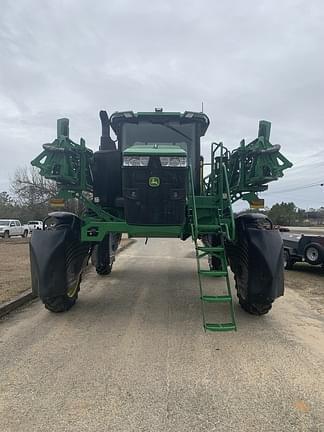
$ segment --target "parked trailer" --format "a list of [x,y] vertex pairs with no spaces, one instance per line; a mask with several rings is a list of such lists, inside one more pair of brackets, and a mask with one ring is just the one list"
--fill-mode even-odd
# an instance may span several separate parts
[[281,236],[283,240],[284,248],[284,265],[285,269],[291,269],[296,262],[306,262],[312,265],[324,265],[324,236],[317,236],[300,234],[296,234],[289,232],[281,232]]

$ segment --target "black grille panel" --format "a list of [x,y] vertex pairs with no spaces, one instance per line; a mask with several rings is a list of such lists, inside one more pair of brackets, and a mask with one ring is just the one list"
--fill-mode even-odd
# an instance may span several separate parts
[[[125,216],[127,223],[141,225],[180,225],[184,223],[186,198],[187,178],[188,173],[187,168],[151,167],[123,167],[123,191],[125,207]],[[159,182],[159,186],[150,186],[150,178],[157,178]]]

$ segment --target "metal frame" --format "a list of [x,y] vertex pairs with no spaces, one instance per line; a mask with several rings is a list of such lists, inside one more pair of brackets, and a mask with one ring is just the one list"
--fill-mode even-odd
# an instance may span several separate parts
[[[267,189],[267,183],[277,179],[283,175],[283,171],[293,165],[279,152],[281,146],[272,146],[269,140],[271,124],[265,121],[260,121],[258,138],[247,145],[242,141],[237,149],[231,152],[221,143],[211,143],[211,162],[201,164],[201,194],[194,193],[192,179],[188,189],[192,191],[188,198],[187,208],[188,218],[183,226],[139,226],[127,224],[119,211],[118,217],[112,213],[118,213],[112,209],[104,208],[90,199],[92,188],[92,164],[93,152],[85,146],[85,141],[81,138],[78,145],[69,138],[69,119],[58,119],[57,124],[57,138],[50,144],[44,144],[42,153],[32,161],[32,165],[40,168],[40,174],[49,179],[57,182],[59,187],[59,197],[63,199],[76,198],[81,200],[88,212],[81,218],[83,222],[81,237],[83,241],[101,241],[108,232],[116,232],[127,233],[132,236],[155,237],[176,237],[185,238],[191,235],[190,218],[193,211],[197,218],[197,225],[218,225],[226,237],[233,240],[235,231],[232,203],[241,198],[252,202],[256,197],[256,193]],[[163,113],[163,122],[167,118],[184,116],[188,113]],[[131,113],[137,119],[149,114],[159,117],[162,113]],[[123,112],[112,116],[113,121],[122,121]],[[204,177],[203,171],[210,166],[210,173]],[[209,119],[205,126],[208,127]],[[201,123],[201,116],[198,116]]]

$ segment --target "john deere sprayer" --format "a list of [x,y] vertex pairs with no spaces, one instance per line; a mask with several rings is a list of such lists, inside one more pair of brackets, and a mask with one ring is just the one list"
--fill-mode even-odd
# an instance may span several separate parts
[[[42,231],[34,231],[30,243],[33,289],[51,312],[67,311],[76,301],[79,292],[82,272],[90,257],[99,275],[108,275],[111,271],[122,233],[135,237],[178,238],[180,242],[192,237],[196,254],[197,268],[197,288],[202,304],[204,330],[227,331],[236,329],[228,269],[229,264],[234,275],[239,302],[243,309],[251,314],[262,315],[269,311],[274,300],[283,294],[283,269],[282,240],[269,219],[261,213],[248,213],[234,218],[232,204],[240,198],[255,206],[260,202],[257,193],[267,190],[267,183],[278,179],[291,164],[280,152],[280,146],[270,144],[270,122],[260,120],[257,138],[247,145],[243,139],[238,147],[230,152],[222,143],[211,143],[208,162],[201,155],[201,137],[205,135],[210,122],[206,114],[193,112],[164,112],[159,108],[153,112],[116,112],[109,117],[105,111],[100,112],[102,134],[99,150],[95,152],[87,148],[83,139],[77,144],[69,138],[69,119],[57,120],[57,137],[53,142],[43,145],[43,152],[32,162],[44,177],[57,182],[59,192],[55,201],[58,206],[73,199],[78,201],[83,210],[81,216],[67,211],[56,211],[51,213]],[[205,317],[205,305],[223,303],[228,304],[229,322],[209,322]],[[204,292],[204,280],[222,278],[226,286],[226,294],[218,295],[216,289],[213,296]],[[115,139],[110,135],[113,130]]]

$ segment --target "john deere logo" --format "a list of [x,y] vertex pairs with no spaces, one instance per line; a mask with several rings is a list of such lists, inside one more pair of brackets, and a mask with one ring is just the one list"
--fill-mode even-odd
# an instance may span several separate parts
[[159,187],[160,185],[160,178],[158,177],[149,177],[149,186],[154,187]]

